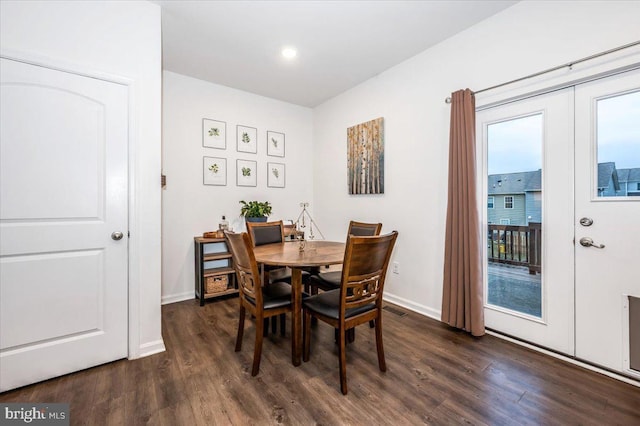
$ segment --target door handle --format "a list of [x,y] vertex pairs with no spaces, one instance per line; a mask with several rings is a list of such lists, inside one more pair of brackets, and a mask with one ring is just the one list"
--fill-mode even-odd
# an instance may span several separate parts
[[111,233],[111,238],[114,240],[121,240],[123,237],[123,233],[118,231]]
[[605,244],[600,244],[594,243],[593,239],[589,237],[584,237],[579,240],[579,241],[582,246],[587,247],[593,247],[601,249],[605,248]]

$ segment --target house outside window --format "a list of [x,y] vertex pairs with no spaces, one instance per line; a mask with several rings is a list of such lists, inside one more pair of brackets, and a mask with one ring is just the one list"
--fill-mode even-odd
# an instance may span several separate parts
[[510,225],[510,219],[500,219],[500,225]]
[[494,196],[489,196],[488,199],[487,208],[490,209],[494,209]]
[[514,201],[513,196],[505,196],[504,199],[504,208],[507,209],[513,209],[514,205]]

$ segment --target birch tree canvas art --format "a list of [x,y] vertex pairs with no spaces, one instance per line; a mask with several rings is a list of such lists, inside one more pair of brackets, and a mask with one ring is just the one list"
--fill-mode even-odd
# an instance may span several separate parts
[[383,118],[382,117],[351,127],[347,129],[348,171],[348,180],[349,194],[380,194],[384,193],[384,143]]

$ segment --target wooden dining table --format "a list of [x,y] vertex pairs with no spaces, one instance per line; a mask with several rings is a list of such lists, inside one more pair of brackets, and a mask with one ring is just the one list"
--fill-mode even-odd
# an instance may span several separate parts
[[342,264],[346,246],[344,242],[320,241],[304,241],[304,250],[300,250],[300,241],[287,241],[282,243],[268,244],[255,247],[254,252],[257,263],[275,266],[285,266],[291,268],[292,302],[293,309],[292,316],[292,363],[296,366],[301,364],[302,344],[302,271],[306,268],[328,265]]

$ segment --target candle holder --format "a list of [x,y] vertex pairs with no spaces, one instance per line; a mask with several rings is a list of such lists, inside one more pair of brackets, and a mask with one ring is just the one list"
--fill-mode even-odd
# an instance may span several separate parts
[[[297,230],[304,233],[308,225],[309,230],[308,235],[303,236],[302,239],[314,240],[317,237],[314,233],[314,228],[323,240],[324,236],[320,230],[316,223],[306,208],[309,206],[309,202],[302,202],[299,206],[303,208],[295,222]],[[301,251],[304,250],[304,243],[302,247]],[[310,223],[307,225],[307,221]]]

